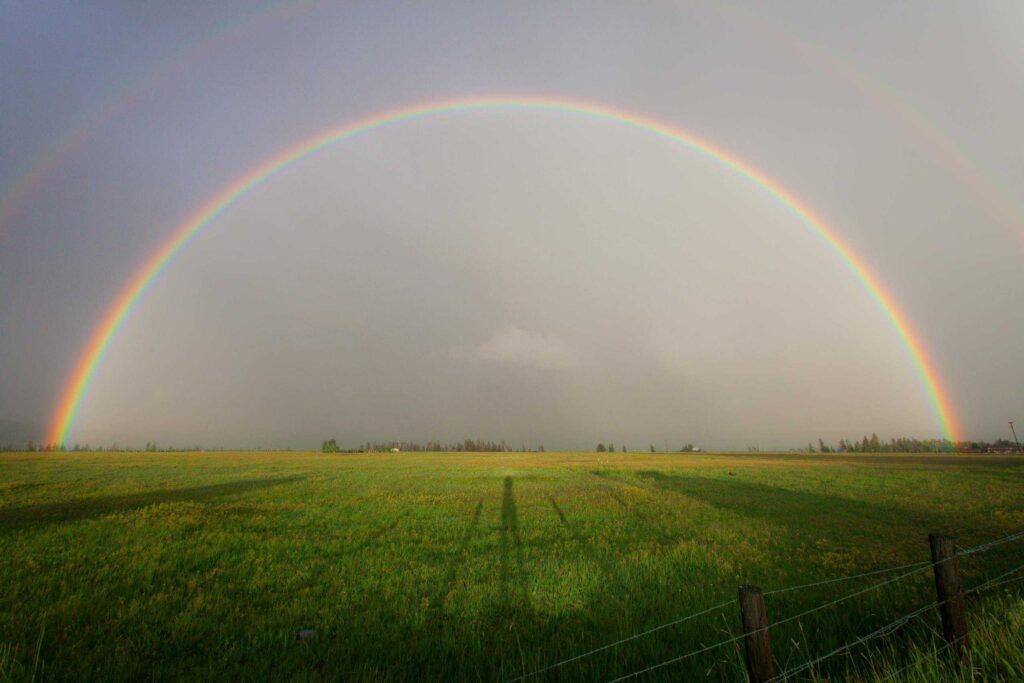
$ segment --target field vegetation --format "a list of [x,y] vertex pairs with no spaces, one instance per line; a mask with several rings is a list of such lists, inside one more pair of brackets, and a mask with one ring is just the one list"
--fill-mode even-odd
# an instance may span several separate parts
[[[720,609],[546,671],[529,680],[612,680],[739,634],[736,586],[747,582],[772,590],[928,560],[927,533],[950,533],[965,549],[1024,530],[1024,460],[1018,456],[575,453],[414,454],[232,453],[43,453],[0,453],[0,680],[410,680],[442,679],[509,680],[722,603]],[[972,633],[970,665],[948,665],[933,609],[886,634],[805,670],[795,680],[1019,680],[1024,678],[1024,582],[1005,581],[967,600]],[[867,591],[900,571],[768,595],[767,607],[773,623],[863,589],[865,594],[781,624],[770,632],[779,672],[801,665],[935,600],[931,569]],[[636,680],[744,680],[742,642],[733,642],[643,675]],[[961,559],[965,587],[977,586],[1024,563],[1024,538]]]

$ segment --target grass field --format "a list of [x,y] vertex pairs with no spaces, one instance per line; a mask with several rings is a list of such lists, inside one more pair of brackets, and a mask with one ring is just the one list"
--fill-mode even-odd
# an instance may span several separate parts
[[[727,600],[720,610],[552,670],[532,680],[610,680],[738,634],[737,585],[748,581],[768,590],[928,559],[927,532],[949,532],[965,548],[1024,529],[1024,459],[1008,457],[641,454],[442,454],[334,455],[278,453],[112,454],[0,453],[0,679],[376,680],[437,679],[506,680]],[[778,671],[812,659],[935,599],[930,567],[916,575],[771,630]],[[889,636],[822,663],[820,675],[871,680],[909,665],[895,680],[938,680],[955,675],[914,654],[936,646],[936,617],[931,612]],[[980,679],[1024,677],[1022,581],[968,601]],[[744,680],[742,643],[733,643],[658,670],[637,680]],[[773,622],[886,579],[876,576],[767,597]],[[1024,540],[961,561],[966,588],[1024,562]],[[316,638],[297,642],[299,629],[316,629]]]

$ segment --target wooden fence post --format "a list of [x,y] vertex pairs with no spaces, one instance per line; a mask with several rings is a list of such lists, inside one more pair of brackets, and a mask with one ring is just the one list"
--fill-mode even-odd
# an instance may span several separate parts
[[739,598],[742,622],[745,637],[746,659],[748,675],[750,683],[766,683],[774,679],[774,671],[768,627],[768,621],[763,594],[760,588],[750,585],[739,586]]
[[962,657],[968,651],[968,635],[964,602],[955,541],[952,537],[936,534],[929,534],[929,541],[934,572],[937,596],[943,629],[943,635],[951,650],[958,657]]

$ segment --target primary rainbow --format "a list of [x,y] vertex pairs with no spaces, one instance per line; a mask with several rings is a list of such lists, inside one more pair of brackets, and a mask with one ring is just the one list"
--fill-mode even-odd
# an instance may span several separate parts
[[66,443],[73,428],[78,411],[95,374],[118,331],[151,284],[193,237],[241,198],[285,168],[328,146],[362,133],[388,125],[451,112],[481,110],[524,110],[572,113],[621,123],[674,141],[715,160],[751,180],[786,207],[828,244],[844,263],[861,281],[890,321],[915,365],[930,403],[947,438],[956,443],[960,434],[950,399],[909,320],[865,263],[820,217],[788,191],[759,170],[723,149],[678,128],[629,112],[591,103],[539,97],[515,96],[460,99],[426,103],[386,110],[327,130],[284,150],[236,180],[210,199],[177,228],[134,275],[108,310],[83,351],[63,392],[48,434],[48,443],[57,445]]

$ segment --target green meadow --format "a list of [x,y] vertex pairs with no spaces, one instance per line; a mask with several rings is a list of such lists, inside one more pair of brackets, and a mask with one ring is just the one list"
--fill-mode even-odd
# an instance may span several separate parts
[[[947,533],[965,549],[1024,530],[1024,459],[1012,456],[889,455],[523,454],[113,453],[4,453],[0,455],[0,680],[509,680],[722,603],[720,609],[546,671],[528,680],[612,680],[740,634],[737,585],[750,582],[768,591],[928,560],[928,532]],[[1021,680],[1024,676],[1024,585],[1007,581],[966,599],[972,636],[970,663],[954,666],[945,655],[934,609],[800,673],[791,680]],[[778,673],[819,657],[936,600],[930,566],[875,589],[900,570],[766,596],[768,616],[775,623],[855,592],[863,594],[775,626],[770,632]],[[745,681],[742,641],[733,641],[633,679]],[[1024,538],[960,559],[965,588],[976,586],[1024,563]]]

